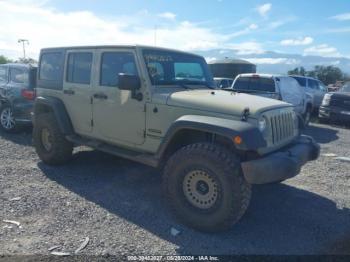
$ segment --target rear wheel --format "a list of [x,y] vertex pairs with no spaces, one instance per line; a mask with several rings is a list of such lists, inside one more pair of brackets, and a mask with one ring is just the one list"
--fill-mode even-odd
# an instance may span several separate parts
[[245,180],[242,173],[239,159],[232,153],[219,145],[204,143],[198,143],[184,147],[171,156],[166,165],[164,171],[164,191],[168,199],[172,210],[181,222],[191,227],[207,232],[212,232],[225,230],[229,228],[239,220],[245,212],[249,204],[251,193],[251,187]]
[[6,132],[12,133],[18,131],[18,125],[15,120],[13,113],[13,110],[11,106],[7,104],[3,104],[0,108],[0,128]]
[[63,164],[70,160],[71,156],[72,156],[73,144],[67,140],[61,132],[58,125],[56,120],[53,114],[49,113],[44,113],[37,116],[35,122],[33,132],[33,140],[36,151],[42,161],[48,164],[53,165],[58,165]]

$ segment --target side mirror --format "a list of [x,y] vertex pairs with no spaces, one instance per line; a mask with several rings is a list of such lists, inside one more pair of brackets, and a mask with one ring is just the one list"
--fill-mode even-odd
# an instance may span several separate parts
[[119,73],[118,76],[118,86],[120,90],[130,90],[131,92],[131,96],[132,98],[137,100],[138,101],[142,101],[143,99],[143,94],[140,92],[137,91],[141,88],[141,82],[139,77],[135,75],[123,74],[125,73]]
[[127,90],[134,91],[139,90],[141,87],[141,82],[139,77],[135,75],[131,75],[122,73],[119,73],[118,76],[118,85],[119,89],[123,90]]

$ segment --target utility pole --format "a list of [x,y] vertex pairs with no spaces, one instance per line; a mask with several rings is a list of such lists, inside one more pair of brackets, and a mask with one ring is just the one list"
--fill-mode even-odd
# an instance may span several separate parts
[[26,39],[20,39],[19,38],[18,43],[22,43],[23,51],[23,59],[26,59],[25,46],[25,44],[29,45],[29,41]]

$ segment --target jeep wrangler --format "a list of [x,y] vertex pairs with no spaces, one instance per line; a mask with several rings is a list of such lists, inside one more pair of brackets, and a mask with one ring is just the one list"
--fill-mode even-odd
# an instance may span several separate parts
[[51,165],[63,164],[70,160],[74,146],[83,145],[158,168],[163,172],[163,189],[171,209],[181,222],[202,231],[213,232],[227,229],[241,218],[248,207],[251,195],[251,185],[279,182],[297,175],[304,164],[319,157],[319,147],[310,136],[300,136],[297,117],[291,105],[283,102],[261,97],[215,89],[213,79],[204,58],[193,54],[161,48],[138,46],[92,46],[83,47],[49,48],[41,50],[37,83],[37,96],[34,107],[33,120],[34,125],[33,138],[37,154],[44,163]]

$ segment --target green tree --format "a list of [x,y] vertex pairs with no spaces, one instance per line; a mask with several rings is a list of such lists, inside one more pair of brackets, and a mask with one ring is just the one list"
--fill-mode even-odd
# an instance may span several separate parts
[[345,76],[345,75],[340,68],[333,66],[315,66],[314,70],[308,72],[308,76],[314,77],[318,79],[327,85],[329,84],[333,84],[337,81],[342,80],[344,80]]
[[11,60],[6,57],[2,55],[0,55],[0,64],[4,64],[12,62]]
[[288,71],[288,75],[297,75],[304,76],[306,75],[306,71],[304,67],[298,67],[292,70]]
[[18,58],[20,59],[16,60],[16,63],[33,64],[36,64],[37,62],[35,59],[31,58]]
[[340,81],[345,80],[346,76],[345,75],[340,68],[333,66],[324,66],[316,65],[313,70],[307,71],[302,67],[298,67],[292,70],[288,71],[288,75],[296,75],[307,76],[319,79],[321,81],[326,85],[330,84],[334,84],[336,81]]

